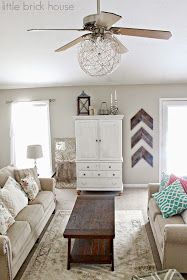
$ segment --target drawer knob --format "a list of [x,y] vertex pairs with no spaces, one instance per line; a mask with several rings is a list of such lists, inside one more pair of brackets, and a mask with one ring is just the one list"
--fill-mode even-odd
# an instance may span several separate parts
[[115,176],[115,174],[112,175]]
[[86,167],[89,169],[89,166]]
[[99,177],[101,174],[98,174]]
[[108,167],[111,168],[111,166]]
[[83,175],[86,176],[85,172]]

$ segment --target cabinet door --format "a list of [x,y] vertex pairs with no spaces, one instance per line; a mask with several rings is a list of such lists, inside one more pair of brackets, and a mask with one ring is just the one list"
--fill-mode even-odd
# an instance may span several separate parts
[[100,160],[122,160],[122,122],[119,120],[114,120],[116,121],[110,120],[100,120],[99,123],[99,148],[100,146],[99,152]]
[[79,160],[97,160],[98,158],[99,151],[98,136],[98,122],[95,120],[77,120],[75,123],[76,143],[76,159]]

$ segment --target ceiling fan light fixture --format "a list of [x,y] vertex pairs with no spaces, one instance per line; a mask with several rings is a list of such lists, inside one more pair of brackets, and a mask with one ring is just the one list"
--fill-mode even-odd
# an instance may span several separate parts
[[112,37],[112,35],[107,34],[103,35],[97,36],[92,36],[89,38],[87,38],[81,42],[79,47],[78,54],[78,58],[79,64],[82,70],[87,74],[91,76],[95,76],[97,77],[104,76],[113,72],[119,65],[121,60],[121,56],[120,49],[118,42]]

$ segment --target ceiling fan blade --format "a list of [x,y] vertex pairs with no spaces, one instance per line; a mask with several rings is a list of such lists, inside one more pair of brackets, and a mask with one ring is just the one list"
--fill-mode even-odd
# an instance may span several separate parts
[[172,35],[170,31],[155,30],[143,29],[130,28],[116,27],[111,27],[110,30],[113,33],[119,35],[133,36],[144,37],[149,38],[162,39],[168,40]]
[[85,39],[87,38],[85,37],[89,37],[88,35],[92,34],[90,33],[88,34],[86,34],[80,37],[79,37],[65,45],[54,51],[57,52],[61,52],[66,50],[74,46],[79,43]]
[[120,51],[121,54],[129,52],[128,51],[128,50],[123,44],[123,43],[114,36],[113,35],[114,40],[118,43]]
[[40,31],[38,32],[43,31],[86,31],[83,29],[29,29],[26,31],[30,32],[34,32],[37,31],[35,32]]
[[122,17],[116,14],[112,13],[110,13],[102,11],[98,16],[97,19],[96,23],[99,27],[100,26],[104,27],[109,28],[114,24],[119,21]]

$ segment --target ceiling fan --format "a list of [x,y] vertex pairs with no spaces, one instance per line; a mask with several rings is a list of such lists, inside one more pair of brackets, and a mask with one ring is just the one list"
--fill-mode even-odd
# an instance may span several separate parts
[[[70,28],[66,29],[61,28],[57,29],[30,29],[26,31],[74,31],[83,32],[87,31],[90,32],[79,37],[54,51],[57,52],[61,52],[66,50],[80,43],[87,41],[94,43],[99,39],[101,43],[101,41],[112,39],[117,45],[116,53],[121,54],[128,52],[128,49],[119,41],[115,35],[121,35],[142,37],[168,40],[172,35],[170,31],[156,30],[144,29],[130,28],[122,27],[118,27],[112,26],[116,23],[122,18],[121,16],[113,13],[101,11],[100,8],[100,0],[97,0],[97,14],[92,14],[84,17],[83,22],[83,28],[77,29]],[[101,52],[97,50],[98,61],[102,60],[101,59]],[[93,48],[89,48],[90,51],[93,51]],[[101,67],[104,67],[104,64],[101,64]],[[112,50],[114,49],[112,46]],[[83,67],[81,67],[84,71]]]

